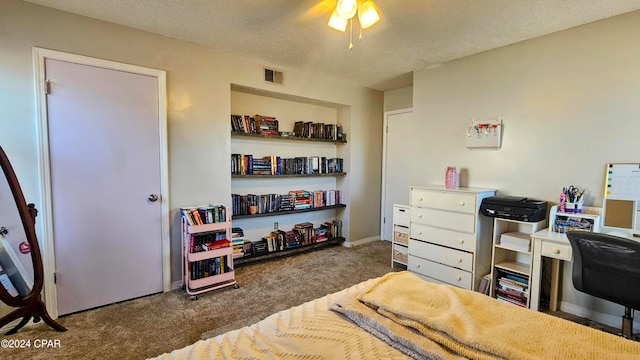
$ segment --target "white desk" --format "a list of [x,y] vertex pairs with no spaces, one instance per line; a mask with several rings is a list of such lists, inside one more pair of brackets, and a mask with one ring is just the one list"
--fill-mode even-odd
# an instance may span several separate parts
[[533,243],[532,258],[532,272],[530,282],[530,308],[537,311],[539,306],[542,274],[542,257],[548,257],[552,259],[552,265],[550,297],[549,309],[553,312],[557,310],[558,291],[560,266],[560,260],[572,261],[572,248],[565,234],[553,232],[548,229],[544,229],[531,235]]

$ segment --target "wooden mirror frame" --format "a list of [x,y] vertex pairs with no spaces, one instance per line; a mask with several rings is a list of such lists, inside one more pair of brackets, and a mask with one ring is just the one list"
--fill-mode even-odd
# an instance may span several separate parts
[[34,282],[30,292],[27,296],[13,296],[2,286],[0,286],[0,300],[9,306],[18,308],[0,319],[0,328],[19,318],[23,318],[18,325],[5,334],[7,335],[15,333],[33,318],[34,323],[38,323],[41,319],[49,326],[58,331],[66,331],[66,329],[55,321],[50,317],[42,300],[41,295],[44,279],[43,267],[40,250],[35,231],[35,220],[37,213],[34,204],[27,205],[22,191],[20,185],[9,160],[1,146],[0,147],[0,165],[10,188],[18,210],[27,240],[31,248],[30,252],[33,266]]

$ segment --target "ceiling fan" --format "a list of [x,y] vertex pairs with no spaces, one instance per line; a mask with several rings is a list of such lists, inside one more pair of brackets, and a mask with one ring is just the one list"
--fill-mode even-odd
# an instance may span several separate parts
[[329,16],[328,26],[338,31],[345,32],[348,25],[350,25],[350,37],[349,50],[353,47],[352,41],[353,25],[353,19],[357,16],[358,22],[360,26],[360,30],[359,39],[362,40],[362,30],[370,27],[380,20],[380,13],[377,6],[373,0],[321,0],[311,8],[307,10],[301,19],[307,18],[305,21],[318,16]]
[[353,48],[352,40],[353,30],[353,19],[357,13],[360,30],[359,39],[362,40],[362,30],[370,27],[379,21],[380,15],[376,5],[373,0],[338,0],[335,8],[328,21],[328,26],[341,32],[345,32],[348,23],[350,26],[350,38],[349,49]]

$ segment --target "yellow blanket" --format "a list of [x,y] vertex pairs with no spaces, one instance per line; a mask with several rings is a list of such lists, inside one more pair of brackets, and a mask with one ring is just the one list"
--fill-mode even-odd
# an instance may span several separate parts
[[330,309],[341,313],[398,349],[415,358],[422,357],[437,359],[456,359],[461,357],[478,359],[640,359],[640,343],[546,314],[503,303],[479,293],[450,286],[429,283],[408,272],[386,274],[369,289],[356,297],[344,297],[336,300]]

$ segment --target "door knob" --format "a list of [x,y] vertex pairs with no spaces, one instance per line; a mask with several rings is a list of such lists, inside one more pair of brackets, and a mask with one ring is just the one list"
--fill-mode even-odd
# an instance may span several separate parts
[[154,194],[150,194],[152,195],[149,195],[148,200],[151,202],[156,202],[158,199],[158,195]]

